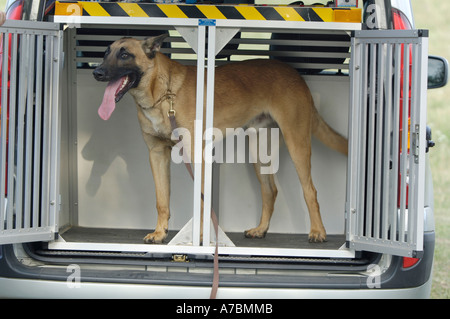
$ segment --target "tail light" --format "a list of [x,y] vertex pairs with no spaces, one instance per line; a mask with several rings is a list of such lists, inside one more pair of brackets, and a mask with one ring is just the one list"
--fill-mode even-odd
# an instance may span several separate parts
[[395,8],[392,9],[393,25],[393,29],[398,30],[411,30],[412,26],[409,20],[404,13],[399,10]]

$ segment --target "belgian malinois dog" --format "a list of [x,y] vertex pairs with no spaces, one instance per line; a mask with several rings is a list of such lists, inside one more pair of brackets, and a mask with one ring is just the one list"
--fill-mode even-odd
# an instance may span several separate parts
[[[123,38],[111,44],[106,50],[103,63],[93,73],[96,80],[109,82],[106,89],[103,100],[98,112],[102,119],[107,120],[111,115],[117,102],[129,91],[136,102],[138,117],[144,139],[148,147],[151,167],[155,184],[158,216],[155,231],[144,238],[145,243],[162,243],[168,234],[170,175],[171,148],[176,144],[171,138],[172,127],[167,113],[172,106],[176,113],[176,123],[178,127],[187,128],[194,137],[194,122],[196,111],[196,87],[197,71],[196,67],[182,65],[159,52],[162,44],[167,34],[142,40],[131,38]],[[311,94],[305,82],[295,69],[284,63],[274,60],[248,60],[241,62],[230,63],[216,68],[215,72],[214,113],[214,127],[219,129],[225,134],[226,128],[235,128],[253,125],[261,118],[269,119],[279,127],[291,157],[295,165],[309,212],[311,222],[309,240],[313,242],[322,242],[326,240],[326,233],[320,214],[316,191],[311,176],[311,139],[312,133],[328,147],[347,155],[348,141],[325,123],[315,108]],[[257,176],[261,184],[262,198],[262,214],[259,226],[244,232],[246,237],[263,238],[268,230],[277,192],[273,174],[262,174],[256,169]],[[194,150],[194,141],[191,141],[191,149]]]

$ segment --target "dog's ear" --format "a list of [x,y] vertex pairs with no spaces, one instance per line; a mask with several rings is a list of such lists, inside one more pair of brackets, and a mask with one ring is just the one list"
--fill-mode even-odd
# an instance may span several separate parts
[[143,50],[149,59],[150,59],[154,58],[156,54],[160,49],[165,38],[169,36],[169,34],[163,34],[161,35],[147,38],[143,41],[142,46]]

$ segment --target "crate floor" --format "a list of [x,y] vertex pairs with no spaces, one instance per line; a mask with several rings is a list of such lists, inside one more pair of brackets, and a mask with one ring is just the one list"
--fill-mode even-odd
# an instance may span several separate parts
[[[244,233],[234,232],[225,232],[237,247],[279,248],[308,249],[317,249],[338,250],[345,242],[345,235],[328,235],[325,243],[308,243],[308,234],[293,234],[267,233],[265,238],[261,239],[253,239],[245,238]],[[152,230],[120,229],[98,228],[76,227],[72,227],[60,235],[67,242],[104,243],[137,244],[142,244],[144,237]],[[168,243],[177,233],[177,231],[169,231],[168,236],[164,243]]]

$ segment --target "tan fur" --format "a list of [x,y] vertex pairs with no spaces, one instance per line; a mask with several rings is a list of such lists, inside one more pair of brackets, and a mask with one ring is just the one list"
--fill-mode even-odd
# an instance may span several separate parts
[[[327,238],[320,214],[316,191],[311,176],[311,138],[312,132],[326,145],[347,155],[347,140],[338,134],[325,123],[316,110],[309,90],[305,82],[296,70],[285,64],[274,60],[249,60],[217,67],[215,73],[215,94],[214,127],[221,129],[225,135],[225,128],[235,128],[244,126],[263,113],[270,115],[280,128],[299,177],[310,216],[311,224],[309,236],[311,241],[322,242]],[[169,89],[175,94],[174,105],[178,127],[187,128],[193,137],[196,106],[196,67],[184,66],[157,52],[159,48],[155,43],[155,37],[143,41],[129,38],[118,41],[111,45],[111,53],[124,47],[135,56],[133,63],[141,68],[143,75],[138,87],[129,90],[137,105],[138,117],[144,139],[148,147],[156,191],[158,218],[156,230],[145,237],[147,243],[160,243],[166,238],[168,229],[170,188],[170,151],[174,143],[170,139],[172,130],[167,114],[169,102],[156,103]],[[255,167],[261,186],[263,209],[260,225],[245,232],[246,237],[263,237],[267,232],[277,193],[273,175],[260,175],[258,162]],[[104,64],[114,64],[105,60]]]

